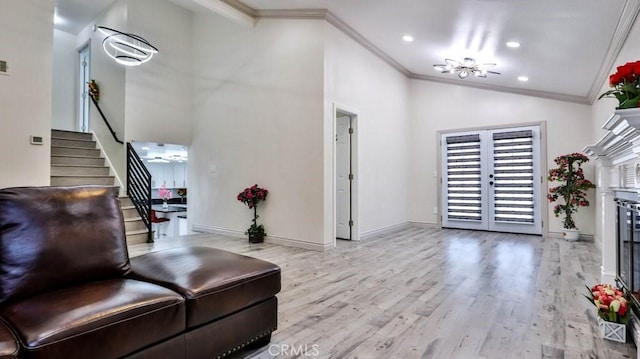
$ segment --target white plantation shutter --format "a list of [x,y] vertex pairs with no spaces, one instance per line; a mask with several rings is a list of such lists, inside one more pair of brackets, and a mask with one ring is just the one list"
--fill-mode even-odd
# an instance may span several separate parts
[[494,212],[494,220],[498,222],[534,223],[534,166],[533,143],[533,132],[529,130],[497,133],[493,134],[493,170]]
[[478,221],[482,221],[481,200],[481,149],[480,136],[476,134],[474,135],[452,136],[446,138],[446,170],[447,179],[446,183],[447,211],[446,215],[449,219]]
[[541,144],[540,126],[520,127],[442,134],[441,138],[442,208],[441,222],[443,227],[534,234],[542,234],[541,205],[541,187],[540,142]]

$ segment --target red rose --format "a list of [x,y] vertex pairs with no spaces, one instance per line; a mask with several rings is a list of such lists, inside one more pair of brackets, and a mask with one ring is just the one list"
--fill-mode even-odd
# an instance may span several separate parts
[[640,61],[635,61],[637,62],[633,63],[633,72],[636,76],[640,76]]
[[633,65],[630,63],[626,63],[625,65],[619,66],[617,68],[617,74],[622,78],[626,78],[631,75],[633,74]]

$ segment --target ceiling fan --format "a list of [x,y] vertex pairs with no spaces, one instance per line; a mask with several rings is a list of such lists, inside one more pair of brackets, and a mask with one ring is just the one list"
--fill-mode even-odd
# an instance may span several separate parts
[[434,69],[442,73],[446,73],[457,74],[460,79],[464,79],[471,75],[478,77],[486,78],[488,73],[489,74],[501,75],[498,72],[487,70],[497,65],[494,63],[487,63],[477,64],[474,58],[465,57],[462,62],[450,59],[445,59],[446,64],[437,64],[433,65]]

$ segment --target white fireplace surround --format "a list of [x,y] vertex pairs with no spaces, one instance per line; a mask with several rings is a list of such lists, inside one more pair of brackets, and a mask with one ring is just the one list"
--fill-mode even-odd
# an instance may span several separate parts
[[[607,131],[606,135],[595,144],[587,147],[584,150],[588,155],[596,159],[597,177],[597,186],[600,197],[596,199],[599,203],[600,214],[595,217],[600,222],[596,229],[596,234],[601,243],[602,249],[602,261],[601,272],[602,282],[606,283],[615,284],[617,268],[616,207],[614,200],[616,190],[622,190],[640,193],[640,108],[632,109],[616,110],[612,116],[601,127]],[[638,344],[640,337],[640,325],[635,317],[631,327],[633,340]]]
[[601,272],[603,282],[614,284],[616,276],[617,261],[616,254],[616,206],[614,200],[616,190],[636,191],[640,194],[640,108],[632,109],[616,110],[601,128],[607,130],[606,135],[595,144],[587,147],[584,150],[588,155],[596,159],[597,177],[596,182],[599,193],[600,215],[595,218],[601,222],[596,228],[596,234],[602,245],[602,261]]

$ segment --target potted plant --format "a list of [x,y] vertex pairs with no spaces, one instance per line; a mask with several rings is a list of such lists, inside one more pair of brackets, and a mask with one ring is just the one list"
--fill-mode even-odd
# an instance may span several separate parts
[[612,89],[600,95],[598,99],[607,98],[616,98],[618,101],[618,105],[615,109],[626,109],[639,107],[640,97],[640,61],[629,62],[624,65],[617,67],[617,71],[609,76],[609,84]]
[[246,188],[236,196],[239,201],[246,204],[249,208],[254,210],[254,217],[252,221],[252,224],[244,234],[248,234],[250,243],[261,243],[266,235],[263,224],[258,225],[257,222],[258,217],[257,211],[258,203],[265,200],[268,194],[268,190],[260,187],[256,184],[247,188]]
[[631,317],[631,313],[629,299],[623,290],[609,284],[598,284],[589,289],[589,295],[585,297],[591,301],[596,306],[598,313],[598,322],[603,338],[624,343],[626,342],[626,325],[629,321]]
[[577,240],[579,236],[579,231],[574,222],[573,215],[581,207],[589,206],[589,202],[586,197],[588,189],[595,188],[594,184],[584,177],[582,165],[589,161],[588,157],[580,153],[573,153],[557,157],[554,161],[559,167],[550,169],[548,175],[548,181],[560,182],[560,185],[550,188],[547,197],[550,202],[554,202],[562,198],[565,204],[556,204],[554,208],[554,215],[558,217],[563,214],[563,237],[568,240]]

